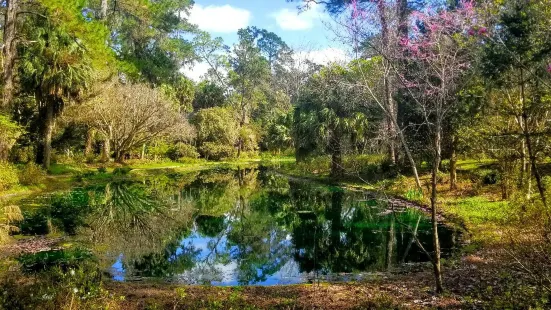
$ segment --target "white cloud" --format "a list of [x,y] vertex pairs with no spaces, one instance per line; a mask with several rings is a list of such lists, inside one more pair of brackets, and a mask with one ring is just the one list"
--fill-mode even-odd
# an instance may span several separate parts
[[330,63],[342,63],[349,62],[350,58],[345,50],[337,48],[324,48],[326,49],[317,50],[302,52],[298,52],[296,55],[297,59],[304,60],[309,60],[315,63],[322,65],[326,65]]
[[316,21],[324,18],[325,14],[321,10],[319,5],[312,6],[306,11],[300,13],[296,10],[291,10],[287,8],[282,9],[272,15],[279,27],[284,30],[305,30],[310,29],[314,27]]
[[198,63],[197,63],[191,67],[185,67],[180,70],[185,76],[194,81],[197,82],[201,81],[203,77],[208,71],[210,69],[210,65],[209,65],[205,62],[200,62]]
[[233,7],[230,5],[217,6],[211,5],[204,7],[198,4],[195,4],[190,11],[189,20],[190,23],[198,25],[201,30],[220,33],[233,33],[240,29],[248,26],[252,16],[250,11],[244,9]]

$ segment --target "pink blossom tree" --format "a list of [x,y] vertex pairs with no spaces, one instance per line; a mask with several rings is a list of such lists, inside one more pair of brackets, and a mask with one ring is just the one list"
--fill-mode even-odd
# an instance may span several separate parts
[[434,252],[432,258],[437,293],[443,291],[440,258],[440,245],[438,236],[437,215],[438,206],[437,183],[438,168],[442,159],[442,143],[443,125],[447,118],[456,110],[457,98],[458,93],[464,85],[470,70],[473,59],[472,43],[476,40],[476,35],[485,35],[485,28],[476,26],[476,12],[472,0],[461,1],[458,7],[453,10],[430,8],[411,14],[411,31],[409,35],[399,40],[404,52],[400,54],[413,69],[406,74],[399,75],[403,88],[408,92],[422,114],[431,137],[433,156],[430,194]]

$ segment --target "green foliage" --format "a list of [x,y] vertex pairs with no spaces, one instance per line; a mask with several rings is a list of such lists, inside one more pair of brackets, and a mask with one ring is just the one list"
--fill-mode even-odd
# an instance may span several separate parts
[[17,232],[20,230],[15,224],[23,219],[23,216],[19,207],[14,205],[0,205],[0,245],[8,240],[10,233]]
[[128,175],[132,170],[132,168],[127,166],[123,167],[118,167],[113,170],[113,175],[118,176]]
[[475,181],[479,182],[482,184],[487,185],[491,185],[496,184],[499,180],[499,175],[497,171],[490,169],[477,169],[472,175],[476,178]]
[[195,97],[195,91],[193,82],[187,78],[181,77],[172,85],[168,84],[163,84],[161,87],[164,93],[168,98],[174,102],[178,109],[181,113],[193,111],[192,103]]
[[[352,69],[336,65],[332,65],[323,69],[309,80],[294,114],[293,135],[297,152],[297,159],[312,154],[320,154],[327,153],[339,156],[346,151],[345,146],[347,141],[354,142],[354,137],[363,137],[367,126],[367,117],[363,112],[361,106],[364,100],[364,94],[358,91],[351,90],[345,87],[348,80],[355,78]],[[339,162],[338,166],[343,165]]]
[[22,270],[28,273],[32,273],[49,270],[53,268],[60,268],[66,271],[72,269],[78,268],[82,262],[89,260],[93,257],[92,253],[88,250],[80,248],[73,249],[61,250],[44,251],[33,254],[25,254],[17,258],[22,267]]
[[169,143],[163,140],[158,140],[153,143],[147,147],[148,153],[150,155],[156,157],[166,157],[168,152],[169,152],[171,147]]
[[18,223],[19,231],[22,235],[47,235],[50,231],[50,218],[48,213],[43,210],[32,210],[23,212],[23,219]]
[[195,125],[197,130],[197,140],[200,146],[206,142],[222,144],[232,146],[236,143],[238,136],[238,123],[235,121],[233,113],[230,109],[217,107],[215,108],[204,109],[197,112],[191,119],[191,123]]
[[0,191],[3,191],[8,190],[12,188],[17,185],[18,185],[19,181],[18,175],[18,171],[16,167],[8,163],[2,162],[0,162]]
[[17,138],[23,134],[23,130],[18,124],[14,122],[8,117],[0,113],[0,160],[7,160],[10,150],[16,142]]
[[[24,255],[20,260],[24,266],[25,276],[18,273],[3,276],[0,280],[0,308],[7,309],[111,309],[115,303],[112,296],[102,287],[102,272],[89,251],[79,248],[56,251],[42,252],[35,254]],[[13,275],[28,279],[32,276],[32,281],[22,282],[14,280]]]
[[193,102],[193,108],[196,110],[209,108],[220,107],[224,105],[226,101],[225,90],[220,86],[212,82],[206,81],[202,81],[196,86],[195,95]]
[[235,157],[237,152],[234,146],[225,144],[221,144],[214,142],[205,142],[199,149],[201,153],[206,159],[211,160],[215,160],[230,159]]
[[39,185],[43,183],[45,179],[46,174],[42,168],[38,165],[32,162],[24,165],[23,169],[19,173],[19,183],[23,185]]
[[178,160],[182,158],[189,158],[194,159],[199,157],[199,154],[194,146],[186,143],[179,142],[174,145],[170,147],[170,148],[167,152],[167,157],[172,160],[174,161]]

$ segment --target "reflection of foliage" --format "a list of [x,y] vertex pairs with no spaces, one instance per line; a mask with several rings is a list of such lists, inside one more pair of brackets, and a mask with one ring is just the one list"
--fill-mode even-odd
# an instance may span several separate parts
[[[337,191],[322,192],[318,191],[315,198],[311,198],[295,186],[291,187],[298,192],[293,197],[322,203],[324,207],[309,216],[304,214],[292,224],[293,230],[293,241],[296,247],[295,257],[303,271],[310,272],[316,270],[323,272],[351,272],[386,269],[401,260],[410,259],[414,261],[426,261],[427,259],[412,242],[412,232],[397,223],[402,223],[414,228],[421,215],[423,220],[418,228],[429,232],[430,226],[428,219],[415,210],[398,210],[396,214],[384,210],[382,205],[372,205],[356,202],[361,200],[352,193],[345,193]],[[417,236],[427,250],[431,251],[432,245],[430,233]],[[443,244],[450,243],[449,235],[442,233]],[[304,205],[299,200],[297,205]]]
[[191,269],[196,264],[196,258],[199,253],[200,252],[192,247],[186,247],[185,245],[181,245],[179,241],[184,236],[188,235],[189,231],[183,231],[182,233],[166,246],[164,250],[159,253],[153,253],[146,255],[139,259],[133,262],[133,265],[127,266],[127,270],[136,270],[135,274],[138,275],[148,277],[167,277],[182,273],[187,270]]
[[39,209],[31,212],[25,212],[23,221],[19,224],[22,234],[45,234],[50,233],[52,226],[68,234],[74,235],[80,227],[84,226],[86,222],[86,217],[91,213],[91,209],[89,197],[86,191],[82,189],[76,189],[68,193],[55,194],[44,201],[45,205]]
[[218,236],[220,233],[224,231],[225,227],[225,217],[217,217],[211,216],[201,215],[196,218],[195,223],[196,223],[198,232],[203,236],[214,237]]
[[[340,188],[293,180],[264,170],[250,169],[225,170],[219,169],[184,175],[173,172],[153,173],[140,182],[120,181],[103,186],[76,190],[66,195],[52,198],[52,207],[45,218],[66,231],[76,231],[89,240],[104,245],[98,248],[112,265],[113,259],[120,258],[127,276],[172,277],[188,283],[208,284],[214,281],[227,281],[228,272],[240,284],[256,284],[264,282],[294,260],[300,272],[350,272],[385,269],[401,261],[427,261],[412,240],[412,232],[399,224],[404,222],[420,233],[416,235],[428,251],[432,250],[429,220],[417,211],[401,210],[395,215],[371,197],[364,197],[364,193],[344,191]],[[450,232],[445,230],[440,235],[445,249],[451,241]],[[28,227],[33,227],[29,217],[25,219]]]
[[185,205],[178,205],[178,201],[174,199],[174,196],[158,189],[163,187],[150,186],[147,184],[122,182],[109,184],[105,187],[90,193],[93,197],[94,211],[88,220],[89,230],[82,232],[93,240],[109,245],[110,253],[117,254],[123,253],[124,260],[129,261],[148,253],[160,251],[164,245],[190,217],[189,210]]

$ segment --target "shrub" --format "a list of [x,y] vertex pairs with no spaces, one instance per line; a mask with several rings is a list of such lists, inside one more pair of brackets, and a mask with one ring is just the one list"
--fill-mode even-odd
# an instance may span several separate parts
[[98,172],[99,173],[103,173],[101,174],[107,173],[107,168],[103,166],[97,168]]
[[59,267],[64,270],[78,268],[80,264],[84,261],[94,258],[92,254],[89,250],[78,248],[70,250],[56,250],[44,251],[32,254],[24,254],[17,259],[21,265],[24,272],[34,272],[45,271],[51,268]]
[[476,179],[480,182],[485,185],[492,185],[497,183],[498,181],[498,174],[495,170],[487,169],[476,170],[475,175]]
[[174,161],[178,160],[182,158],[198,158],[199,154],[194,146],[184,143],[178,142],[180,143],[177,143],[168,150],[167,154],[168,158]]
[[24,219],[18,223],[19,228],[19,232],[24,235],[45,235],[50,233],[49,216],[45,210],[41,209],[37,211],[28,212],[24,212],[23,215]]
[[33,147],[27,146],[22,146],[16,145],[11,149],[10,156],[10,161],[17,163],[26,163],[33,162],[35,159],[35,151]]
[[44,181],[46,174],[41,168],[41,167],[33,162],[29,162],[31,163],[26,164],[23,169],[19,173],[19,183],[23,185],[39,185]]
[[19,180],[18,175],[18,171],[13,165],[6,163],[0,163],[0,191],[3,190],[8,190],[18,184]]
[[113,175],[125,175],[129,174],[132,169],[133,168],[127,167],[118,167],[113,170]]
[[166,156],[170,149],[170,145],[164,141],[160,140],[162,141],[157,141],[152,145],[148,146],[148,154],[152,156],[156,159],[161,156],[161,158]]
[[232,158],[236,156],[236,151],[234,147],[230,145],[227,145],[209,142],[205,142],[200,149],[203,156],[207,159],[215,160],[219,160],[227,158]]
[[498,176],[496,172],[492,171],[484,175],[483,179],[483,183],[486,185],[489,185],[496,184],[498,180]]

